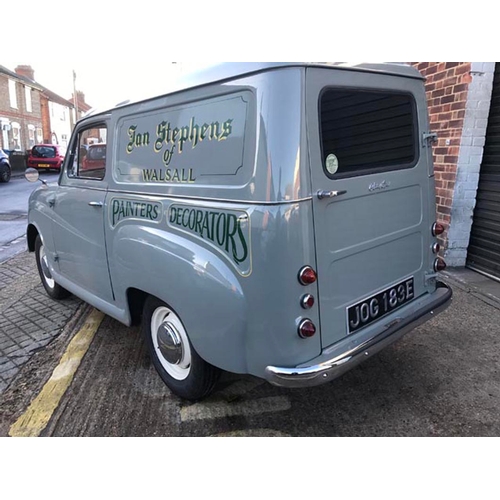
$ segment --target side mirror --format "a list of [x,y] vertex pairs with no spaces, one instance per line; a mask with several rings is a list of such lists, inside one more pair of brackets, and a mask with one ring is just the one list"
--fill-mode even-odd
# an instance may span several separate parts
[[39,180],[45,185],[47,185],[47,183],[43,180],[39,179],[39,173],[37,169],[33,168],[27,168],[25,171],[25,178],[30,182],[35,182]]

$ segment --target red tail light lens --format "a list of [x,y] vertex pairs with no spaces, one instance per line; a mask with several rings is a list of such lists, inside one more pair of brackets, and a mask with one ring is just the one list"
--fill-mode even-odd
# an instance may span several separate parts
[[314,270],[311,266],[305,266],[299,271],[298,278],[299,282],[303,285],[305,286],[313,283],[316,282],[317,278],[316,272]]
[[445,231],[445,227],[441,223],[435,222],[432,227],[432,235],[435,236],[440,235]]
[[313,307],[315,301],[313,295],[309,294],[305,294],[301,299],[301,306],[305,309],[309,309],[312,307]]
[[446,268],[446,264],[444,260],[440,258],[436,258],[434,262],[434,271],[437,272],[444,271]]
[[309,319],[303,319],[300,323],[298,329],[298,333],[301,338],[309,338],[315,335],[316,331],[316,328],[313,322]]

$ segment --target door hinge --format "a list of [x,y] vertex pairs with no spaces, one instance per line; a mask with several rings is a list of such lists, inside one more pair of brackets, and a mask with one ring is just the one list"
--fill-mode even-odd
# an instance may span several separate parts
[[438,137],[437,133],[431,132],[429,133],[423,133],[423,147],[431,147],[432,144],[437,142],[438,138]]

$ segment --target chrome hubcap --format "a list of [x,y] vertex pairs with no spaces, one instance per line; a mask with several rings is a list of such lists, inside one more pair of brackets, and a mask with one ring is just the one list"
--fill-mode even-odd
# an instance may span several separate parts
[[150,329],[150,333],[155,351],[158,359],[165,371],[172,377],[177,380],[184,380],[189,376],[191,369],[191,352],[188,337],[180,318],[169,308],[165,306],[160,306],[154,310],[151,318]]
[[164,322],[159,326],[157,333],[158,347],[161,353],[166,360],[168,362],[174,365],[178,365],[182,358],[183,350],[181,337],[172,324],[168,322]]

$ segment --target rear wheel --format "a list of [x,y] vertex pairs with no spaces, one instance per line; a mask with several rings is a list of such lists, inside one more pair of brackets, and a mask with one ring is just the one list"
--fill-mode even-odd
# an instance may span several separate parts
[[9,182],[9,181],[11,177],[11,170],[8,164],[0,164],[0,182],[5,183]]
[[48,295],[52,298],[58,300],[68,297],[71,293],[56,283],[52,276],[48,265],[48,261],[44,246],[41,237],[37,235],[35,243],[35,254],[38,271],[43,285]]
[[165,303],[154,297],[150,297],[145,301],[142,320],[142,329],[154,365],[161,378],[174,394],[182,398],[194,401],[204,398],[212,391],[220,375],[220,370],[206,362],[200,357],[194,349],[179,316]]

